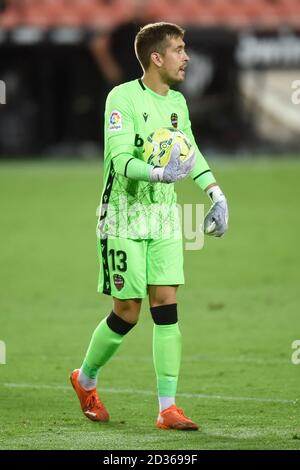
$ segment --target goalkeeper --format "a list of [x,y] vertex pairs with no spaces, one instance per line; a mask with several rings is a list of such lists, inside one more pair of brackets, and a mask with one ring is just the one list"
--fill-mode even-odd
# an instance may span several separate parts
[[[98,373],[116,352],[126,335],[137,324],[143,298],[148,294],[151,314],[154,322],[153,339],[153,358],[157,381],[159,411],[156,426],[163,429],[198,430],[198,425],[185,415],[182,409],[177,407],[175,400],[181,357],[181,337],[178,321],[176,293],[179,285],[184,284],[182,239],[175,236],[177,227],[176,216],[172,222],[172,229],[167,239],[163,235],[165,221],[158,218],[154,233],[150,220],[154,207],[161,204],[170,206],[170,215],[177,200],[173,183],[189,175],[194,181],[211,199],[212,205],[204,221],[204,231],[208,234],[219,237],[227,230],[228,213],[226,200],[204,158],[198,149],[192,133],[186,101],[181,93],[171,90],[170,86],[183,82],[189,58],[185,50],[184,30],[176,25],[168,23],[155,23],[142,27],[135,39],[135,52],[144,72],[143,77],[115,87],[107,96],[105,115],[104,188],[102,196],[97,239],[100,268],[98,291],[112,296],[113,309],[100,323],[94,332],[81,367],[71,373],[71,382],[78,396],[82,410],[86,417],[94,421],[109,421],[109,415],[96,390]],[[172,126],[181,130],[189,137],[195,150],[195,154],[184,163],[179,159],[180,147],[174,144],[169,162],[164,168],[155,168],[143,160],[143,144],[148,135],[158,128]],[[142,220],[135,218],[136,203],[143,214]]]

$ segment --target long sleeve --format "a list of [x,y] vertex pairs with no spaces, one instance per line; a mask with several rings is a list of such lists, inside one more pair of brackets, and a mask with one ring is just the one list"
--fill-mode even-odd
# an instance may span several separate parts
[[146,181],[150,181],[151,166],[135,156],[135,150],[134,141],[135,137],[134,122],[134,118],[130,101],[122,94],[118,92],[118,88],[116,88],[113,93],[110,93],[107,100],[105,113],[106,115],[106,127],[105,131],[111,154],[111,158],[114,168],[117,173],[134,180]]
[[145,181],[150,182],[150,174],[153,167],[147,163],[140,160],[127,153],[121,153],[112,159],[114,169],[117,173],[134,180]]

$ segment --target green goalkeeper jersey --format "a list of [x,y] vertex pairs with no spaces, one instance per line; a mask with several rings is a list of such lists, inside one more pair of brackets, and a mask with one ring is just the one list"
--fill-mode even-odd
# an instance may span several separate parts
[[[144,142],[151,133],[162,127],[174,127],[181,130],[188,136],[196,151],[196,163],[191,176],[198,182],[205,177],[204,186],[215,181],[207,163],[197,147],[191,128],[188,110],[185,99],[181,93],[170,89],[166,96],[159,95],[144,85],[140,78],[115,87],[109,94],[106,101],[105,116],[104,180],[104,186],[101,203],[101,209],[98,227],[99,233],[134,239],[149,239],[162,236],[162,228],[166,233],[166,224],[169,228],[169,232],[178,232],[178,222],[176,206],[176,196],[174,184],[170,184],[135,180],[128,177],[128,167],[135,164],[134,159],[143,160],[143,148]],[[116,162],[118,162],[118,171],[116,171]]]

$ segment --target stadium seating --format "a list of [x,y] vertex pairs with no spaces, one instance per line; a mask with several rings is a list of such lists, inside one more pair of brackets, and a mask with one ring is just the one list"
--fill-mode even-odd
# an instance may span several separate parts
[[[218,25],[239,28],[247,26],[270,28],[277,28],[285,25],[300,29],[300,0],[151,0],[145,3],[145,20],[165,20],[177,22],[184,25],[207,25],[211,26]],[[44,27],[62,26],[96,26],[109,27],[126,20],[132,16],[133,6],[132,1],[128,0],[6,0],[7,7],[0,15],[0,27],[11,28],[18,25],[32,25]]]

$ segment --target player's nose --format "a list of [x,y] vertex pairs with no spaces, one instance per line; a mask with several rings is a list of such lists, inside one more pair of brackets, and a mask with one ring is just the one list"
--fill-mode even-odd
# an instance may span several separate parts
[[184,55],[184,60],[186,63],[189,62],[190,58],[188,54],[185,52]]

